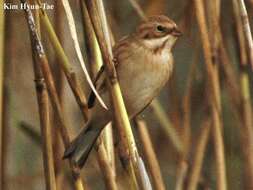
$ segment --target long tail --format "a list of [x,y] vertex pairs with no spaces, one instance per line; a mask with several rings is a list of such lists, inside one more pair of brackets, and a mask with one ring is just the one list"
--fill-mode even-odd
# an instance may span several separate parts
[[80,168],[82,168],[84,165],[93,146],[97,139],[100,134],[101,130],[94,128],[89,125],[85,130],[81,131],[81,133],[72,141],[70,145],[65,151],[63,158],[70,158],[73,163]]

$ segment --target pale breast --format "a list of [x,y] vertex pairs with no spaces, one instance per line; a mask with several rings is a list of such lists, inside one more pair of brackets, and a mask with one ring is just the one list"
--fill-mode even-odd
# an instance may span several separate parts
[[135,115],[145,108],[160,91],[165,84],[168,80],[172,70],[173,60],[171,53],[167,50],[164,50],[158,53],[156,53],[133,44],[131,47],[131,51],[130,55],[123,54],[118,56],[119,66],[118,64],[117,71],[120,85],[127,110],[130,117]]

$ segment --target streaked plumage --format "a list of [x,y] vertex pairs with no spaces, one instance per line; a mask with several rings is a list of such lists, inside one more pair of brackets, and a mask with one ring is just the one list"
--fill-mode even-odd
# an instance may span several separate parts
[[[141,23],[135,32],[119,41],[113,49],[114,61],[123,97],[129,117],[130,119],[143,110],[161,90],[170,77],[173,67],[173,58],[171,53],[171,49],[180,33],[175,23],[166,16],[154,16]],[[79,167],[83,166],[94,143],[103,128],[112,118],[112,112],[104,110],[99,104],[95,102],[95,97],[92,93],[88,105],[93,106],[92,111],[92,116],[88,124],[87,129],[82,130],[78,137],[72,142],[70,147],[66,151],[64,157],[71,157],[73,162]],[[108,106],[110,104],[108,91],[106,90],[105,83],[105,72],[100,72],[96,82],[96,87]]]

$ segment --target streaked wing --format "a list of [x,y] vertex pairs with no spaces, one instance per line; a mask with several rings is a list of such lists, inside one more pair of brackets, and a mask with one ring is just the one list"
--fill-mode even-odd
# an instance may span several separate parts
[[[94,81],[94,85],[96,89],[100,94],[101,92],[99,90],[103,84],[105,80],[104,81],[105,77],[104,71],[105,69],[103,65],[98,72],[96,76]],[[94,92],[92,90],[91,92],[88,99],[88,108],[90,108],[94,106],[94,104],[96,97]]]
[[[104,66],[103,65],[97,74],[94,81],[96,89],[97,90],[99,94],[103,94],[106,88],[106,75]],[[126,45],[127,46],[129,43],[129,37],[127,36],[125,37],[123,37],[113,48],[113,53],[114,59],[113,61],[116,69],[117,69],[118,63],[118,58],[120,54],[124,51]],[[88,108],[92,108],[93,107],[95,103],[96,97],[93,91],[91,91],[91,92],[88,99]]]

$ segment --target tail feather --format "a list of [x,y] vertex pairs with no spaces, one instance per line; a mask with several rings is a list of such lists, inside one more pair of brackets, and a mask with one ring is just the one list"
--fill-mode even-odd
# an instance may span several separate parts
[[101,130],[95,130],[91,128],[88,128],[80,133],[76,139],[71,143],[69,147],[65,150],[63,158],[70,158],[73,163],[80,168],[82,168],[86,161],[91,150],[99,135]]

